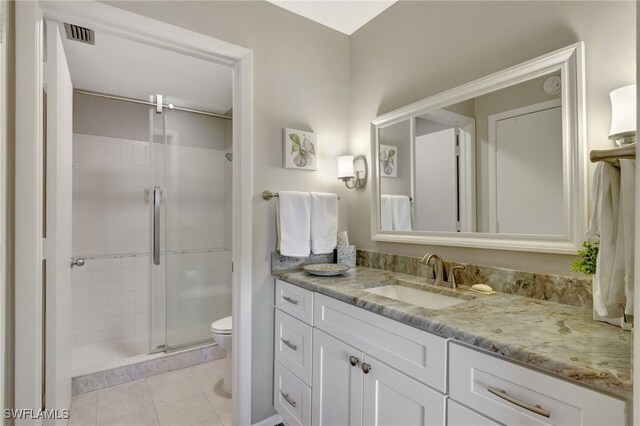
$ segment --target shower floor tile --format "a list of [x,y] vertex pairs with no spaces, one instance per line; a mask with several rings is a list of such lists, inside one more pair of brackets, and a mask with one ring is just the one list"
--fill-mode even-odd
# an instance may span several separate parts
[[71,359],[72,371],[72,376],[77,376],[94,372],[98,370],[102,370],[112,368],[162,356],[162,354],[148,355],[148,339],[144,336],[136,336],[135,338],[116,340],[73,347]]
[[[231,411],[232,403],[231,397],[222,391],[222,380],[225,360],[223,358],[192,367],[84,394],[72,397],[69,425],[98,426],[111,424],[126,425],[179,425],[183,426],[202,425],[232,425]],[[189,390],[179,395],[177,391],[173,398],[158,397],[165,388]]]

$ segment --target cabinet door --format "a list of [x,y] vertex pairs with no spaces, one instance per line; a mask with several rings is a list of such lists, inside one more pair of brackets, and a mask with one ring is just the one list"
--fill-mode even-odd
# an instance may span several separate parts
[[368,368],[368,372],[364,374],[363,425],[387,425],[391,426],[414,425],[445,425],[446,396],[411,378],[381,362],[367,355],[364,360],[363,367]]
[[[362,380],[363,374],[360,368],[364,353],[314,328],[313,335],[313,371],[312,406],[312,424],[332,426],[357,425],[362,425]],[[356,366],[352,365],[350,357],[356,357]]]

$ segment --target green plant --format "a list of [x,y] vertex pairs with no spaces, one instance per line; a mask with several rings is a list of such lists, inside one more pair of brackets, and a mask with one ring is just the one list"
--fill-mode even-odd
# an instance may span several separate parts
[[594,275],[596,272],[596,262],[599,250],[599,242],[595,242],[592,244],[585,240],[582,244],[583,248],[578,251],[578,257],[571,265],[571,270],[575,272],[581,272],[587,275]]

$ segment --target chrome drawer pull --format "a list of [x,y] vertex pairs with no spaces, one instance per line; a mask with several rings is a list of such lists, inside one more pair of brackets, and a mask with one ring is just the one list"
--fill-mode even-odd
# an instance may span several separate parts
[[291,343],[290,341],[283,338],[281,338],[281,340],[284,344],[290,348],[295,351],[297,351],[297,345]]
[[287,403],[288,403],[293,407],[295,408],[297,403],[289,397],[289,395],[281,391],[280,393]]
[[356,366],[358,364],[359,360],[356,356],[350,356],[349,359],[349,361],[352,366]]
[[283,296],[283,299],[288,302],[294,305],[298,305],[299,302],[296,300],[286,296]]
[[513,404],[535,413],[550,419],[550,412],[544,409],[539,405],[532,405],[525,402],[519,400],[509,395],[503,390],[488,386],[487,391]]

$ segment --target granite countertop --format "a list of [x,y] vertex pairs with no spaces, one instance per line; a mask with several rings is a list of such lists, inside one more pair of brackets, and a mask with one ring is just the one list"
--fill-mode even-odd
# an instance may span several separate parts
[[[397,284],[400,279],[410,286],[417,287],[424,285],[424,278],[365,267],[357,267],[342,276],[334,277],[317,277],[300,270],[273,271],[274,276],[290,283],[331,297],[429,332],[466,343],[552,374],[628,399],[632,398],[632,333],[608,324],[593,321],[591,309],[499,293],[488,295],[478,294],[473,300],[437,310],[427,309],[373,294],[362,290],[384,284]],[[466,299],[471,292],[460,290],[459,296]]]

